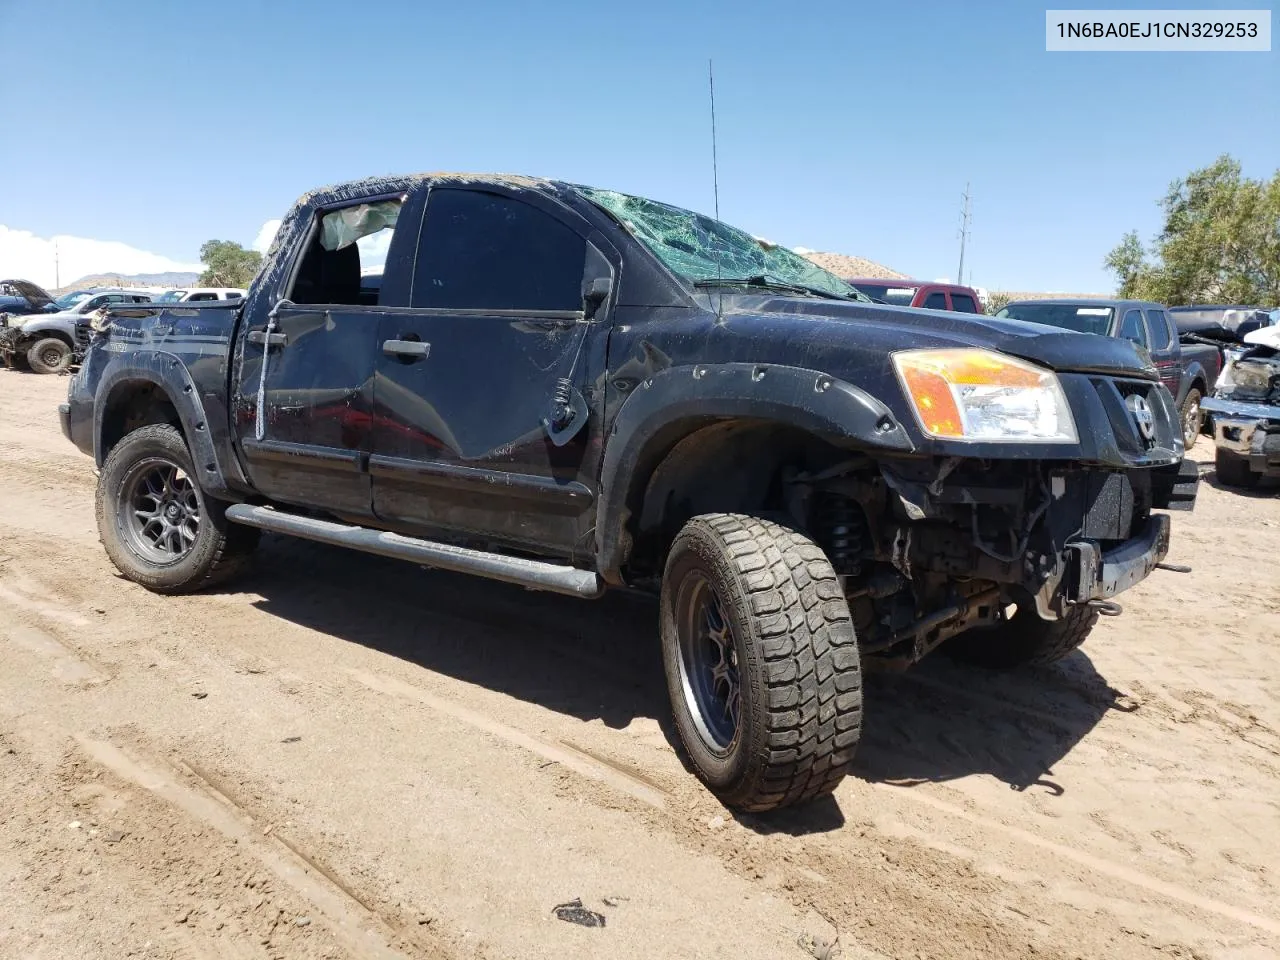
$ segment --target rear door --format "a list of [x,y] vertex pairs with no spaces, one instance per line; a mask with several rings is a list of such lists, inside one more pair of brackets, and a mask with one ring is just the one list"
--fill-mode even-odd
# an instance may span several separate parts
[[[408,304],[409,272],[416,229],[399,230],[399,212],[421,211],[421,199],[394,197],[368,198],[317,211],[285,297],[269,312],[246,317],[237,347],[240,357],[233,404],[234,425],[247,472],[256,489],[275,500],[326,510],[343,517],[362,519],[373,516],[368,460],[372,447],[373,380],[380,323],[387,312]],[[366,274],[385,269],[386,276],[378,291],[371,292],[361,280]]]
[[[590,542],[595,469],[600,448],[599,417],[587,413],[588,370],[602,369],[610,302],[585,303],[583,283],[597,278],[608,283],[616,270],[616,256],[577,214],[540,192],[436,186],[429,193],[417,251],[409,310],[390,312],[381,321],[375,392],[376,417],[371,462],[376,516],[388,527],[458,540],[472,540],[569,557]],[[578,412],[573,430],[553,436],[547,425],[559,390]]]

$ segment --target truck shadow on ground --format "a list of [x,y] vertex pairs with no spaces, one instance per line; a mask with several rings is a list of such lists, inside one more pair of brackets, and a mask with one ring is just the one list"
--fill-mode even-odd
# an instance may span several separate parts
[[[228,589],[250,589],[264,598],[255,604],[270,615],[398,658],[432,672],[477,685],[583,720],[597,720],[621,730],[642,717],[656,720],[677,752],[660,657],[655,601],[616,593],[590,603],[456,574],[422,570],[410,564],[288,538],[266,536],[253,573]],[[872,674],[866,677],[865,728],[853,773],[866,780],[904,786],[981,774],[991,775],[1019,790],[1034,788],[1058,794],[1066,788],[1052,777],[1053,767],[1112,709],[1128,709],[1123,696],[1109,686],[1080,652],[1056,666],[1006,674],[977,671],[936,655],[906,674]],[[742,818],[752,829],[805,834],[833,829],[844,823],[837,804],[829,799],[782,815]]]

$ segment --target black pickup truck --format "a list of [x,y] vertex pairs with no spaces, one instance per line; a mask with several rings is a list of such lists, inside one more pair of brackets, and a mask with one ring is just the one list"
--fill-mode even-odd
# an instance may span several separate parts
[[1185,446],[1193,445],[1203,425],[1202,400],[1210,395],[1222,365],[1220,350],[1212,345],[1180,341],[1178,328],[1163,305],[1149,301],[1088,299],[1082,298],[1010,302],[998,312],[997,317],[1012,318],[1128,340],[1150,354],[1163,382],[1173,396],[1183,428]]
[[621,193],[515,176],[426,175],[355,182],[306,194],[289,213],[245,302],[126,307],[104,315],[60,413],[65,434],[100,466],[96,512],[105,549],[124,575],[158,592],[184,592],[214,583],[240,568],[263,529],[589,599],[615,587],[658,593],[661,642],[676,726],[693,768],[728,806],[771,810],[831,790],[847,772],[861,732],[863,667],[906,667],[945,642],[953,654],[991,667],[1050,662],[1074,651],[1121,592],[1158,567],[1169,546],[1169,508],[1190,508],[1197,492],[1194,465],[1184,466],[1179,415],[1154,366],[1126,342],[979,316],[874,304],[807,260],[705,216]]

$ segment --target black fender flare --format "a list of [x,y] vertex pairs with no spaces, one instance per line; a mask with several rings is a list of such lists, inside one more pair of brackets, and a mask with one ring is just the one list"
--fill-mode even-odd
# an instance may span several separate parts
[[164,393],[177,412],[198,474],[197,480],[204,491],[215,496],[237,499],[228,489],[225,470],[214,444],[197,388],[182,360],[171,353],[145,349],[128,352],[106,369],[95,391],[93,422],[94,458],[100,468],[105,460],[103,437],[106,413],[115,389],[125,383],[150,383]]
[[628,550],[624,529],[628,517],[627,500],[634,475],[654,439],[676,423],[743,417],[780,422],[853,447],[911,454],[916,447],[903,424],[885,404],[862,389],[823,372],[799,367],[748,363],[690,364],[670,367],[637,384],[622,405],[609,428],[601,470],[595,537],[597,569],[608,582],[622,584],[621,570]]

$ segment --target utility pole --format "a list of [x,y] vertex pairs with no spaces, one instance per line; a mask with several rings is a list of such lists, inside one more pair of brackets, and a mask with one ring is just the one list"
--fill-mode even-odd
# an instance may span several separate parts
[[56,237],[54,241],[55,251],[55,289],[60,289],[59,247]]
[[971,220],[971,204],[970,185],[967,181],[965,191],[962,196],[963,202],[960,227],[960,252],[959,267],[957,275],[957,283],[963,283],[964,269],[965,248]]

